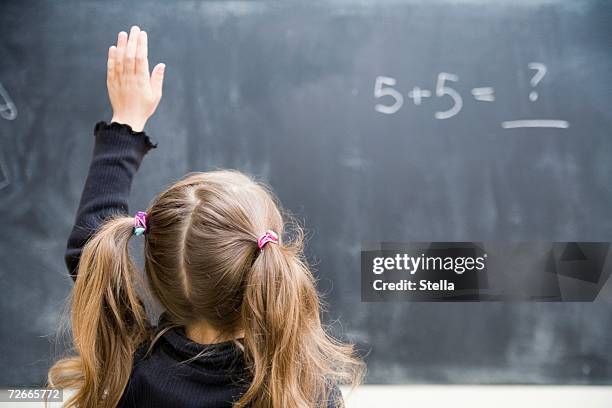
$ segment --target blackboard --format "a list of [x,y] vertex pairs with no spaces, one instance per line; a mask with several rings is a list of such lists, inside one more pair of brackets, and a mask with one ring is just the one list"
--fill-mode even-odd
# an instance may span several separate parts
[[[482,0],[429,1],[215,2],[157,0],[144,2],[76,1],[41,2],[3,1],[0,16],[0,270],[2,317],[0,321],[0,385],[36,384],[43,381],[55,349],[53,337],[59,325],[63,302],[72,287],[61,259],[91,155],[93,123],[112,117],[104,84],[106,50],[119,32],[137,23],[149,32],[151,63],[167,63],[164,101],[146,129],[160,144],[146,159],[133,186],[131,209],[143,208],[160,188],[190,171],[230,167],[252,173],[270,183],[286,207],[303,220],[309,232],[308,254],[329,304],[326,320],[368,352],[369,383],[488,383],[599,384],[612,382],[612,308],[604,303],[360,303],[359,252],[363,241],[610,241],[612,234],[612,47],[612,5],[605,1],[520,0],[493,2]],[[612,298],[607,285],[598,300]]]

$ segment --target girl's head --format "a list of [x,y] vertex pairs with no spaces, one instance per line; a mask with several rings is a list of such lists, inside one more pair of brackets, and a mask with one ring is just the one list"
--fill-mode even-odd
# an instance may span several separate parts
[[[313,276],[303,259],[301,230],[295,226],[291,240],[283,240],[285,222],[274,197],[265,186],[236,171],[216,171],[189,175],[158,195],[148,210],[144,249],[145,269],[150,290],[165,309],[170,322],[183,327],[203,321],[228,337],[244,332],[244,357],[251,376],[250,385],[236,406],[275,407],[309,407],[326,405],[327,392],[335,382],[358,383],[364,367],[353,355],[352,347],[339,343],[324,332],[319,316],[320,306]],[[74,386],[79,389],[73,401],[80,406],[115,406],[129,378],[134,350],[150,337],[144,307],[134,287],[136,269],[128,254],[128,240],[133,235],[133,217],[119,217],[108,221],[85,247],[80,261],[72,308],[72,328],[77,357],[60,361],[50,370],[50,382],[57,386]],[[260,251],[258,240],[268,229],[276,232],[280,238],[278,245],[268,244]]]
[[[245,323],[241,308],[251,306],[250,292],[245,290],[249,284],[264,285],[277,281],[273,271],[286,270],[282,283],[297,284],[296,279],[310,279],[309,274],[296,274],[284,267],[272,263],[283,262],[289,258],[299,259],[289,255],[299,255],[299,249],[290,244],[266,245],[265,250],[260,251],[257,244],[258,238],[269,229],[283,234],[283,220],[271,194],[262,186],[241,173],[226,171],[193,174],[180,181],[157,197],[148,211],[148,228],[145,237],[145,267],[153,293],[162,304],[173,321],[181,326],[203,320],[219,330],[231,334],[236,333]],[[277,299],[284,302],[283,307],[288,309],[294,306],[297,299]],[[252,276],[262,270],[261,266],[273,270],[268,275]]]

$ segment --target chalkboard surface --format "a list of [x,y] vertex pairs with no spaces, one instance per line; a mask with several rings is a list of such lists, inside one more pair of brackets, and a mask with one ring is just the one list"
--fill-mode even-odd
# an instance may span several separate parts
[[[605,1],[520,0],[492,2],[484,0],[441,1],[215,2],[157,0],[144,2],[74,1],[41,2],[3,1],[0,10],[0,330],[0,385],[18,385],[42,383],[55,350],[53,337],[59,325],[63,302],[72,287],[61,259],[91,155],[93,124],[111,116],[105,88],[106,51],[118,32],[138,24],[149,32],[151,63],[167,63],[164,99],[146,129],[160,144],[146,159],[132,189],[131,209],[141,209],[165,185],[190,171],[228,167],[250,172],[270,183],[284,204],[303,220],[310,233],[308,253],[329,303],[328,321],[339,319],[345,335],[368,351],[369,383],[522,383],[599,384],[612,382],[612,307],[604,303],[391,303],[360,303],[359,252],[364,241],[611,241],[612,230],[612,4]],[[608,286],[599,297],[612,299]]]

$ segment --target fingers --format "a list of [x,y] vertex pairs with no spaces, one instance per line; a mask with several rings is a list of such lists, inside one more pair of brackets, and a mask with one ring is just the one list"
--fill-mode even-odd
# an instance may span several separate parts
[[107,82],[119,81],[122,83],[126,80],[131,83],[131,78],[136,78],[139,85],[147,84],[158,102],[162,95],[165,68],[165,64],[161,63],[155,66],[149,77],[148,50],[148,35],[137,26],[132,26],[129,35],[123,31],[118,34],[117,45],[110,47],[108,52],[107,75]]
[[155,66],[151,75],[151,88],[153,92],[157,99],[160,99],[162,95],[163,82],[165,70],[165,64],[161,63]]
[[112,83],[115,79],[115,75],[116,53],[117,49],[114,45],[110,47],[109,48],[108,52],[107,69],[107,83]]
[[114,64],[115,68],[115,78],[120,79],[124,71],[124,60],[125,50],[127,42],[128,37],[126,32],[121,31],[118,36],[117,44],[115,54],[115,60]]
[[130,31],[129,38],[127,42],[124,59],[124,72],[130,74],[135,72],[135,64],[137,45],[138,39],[140,35],[140,28],[137,26],[132,26]]
[[136,56],[136,73],[138,74],[139,78],[147,80],[149,79],[148,53],[148,39],[146,31],[141,31],[138,37],[137,43]]

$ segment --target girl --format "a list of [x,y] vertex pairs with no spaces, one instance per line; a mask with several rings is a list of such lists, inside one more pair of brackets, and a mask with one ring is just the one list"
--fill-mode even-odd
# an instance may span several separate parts
[[[336,407],[344,405],[337,384],[344,381],[356,386],[362,377],[364,366],[354,355],[352,347],[332,339],[322,327],[314,278],[303,259],[301,230],[291,242],[283,240],[285,222],[270,190],[238,171],[219,171],[190,174],[159,194],[147,211],[127,216],[127,201],[132,179],[147,151],[155,147],[143,131],[147,119],[153,114],[161,98],[165,65],[157,64],[149,76],[146,33],[134,25],[129,34],[120,32],[116,46],[109,47],[107,85],[114,116],[110,124],[99,122],[95,127],[95,145],[93,158],[66,253],[66,263],[75,282],[71,315],[75,356],[58,361],[49,371],[49,385],[77,390],[67,405],[82,407]],[[156,328],[150,326],[133,280],[139,275],[128,253],[128,240],[134,235],[144,235],[144,260],[149,289],[165,309]]]

